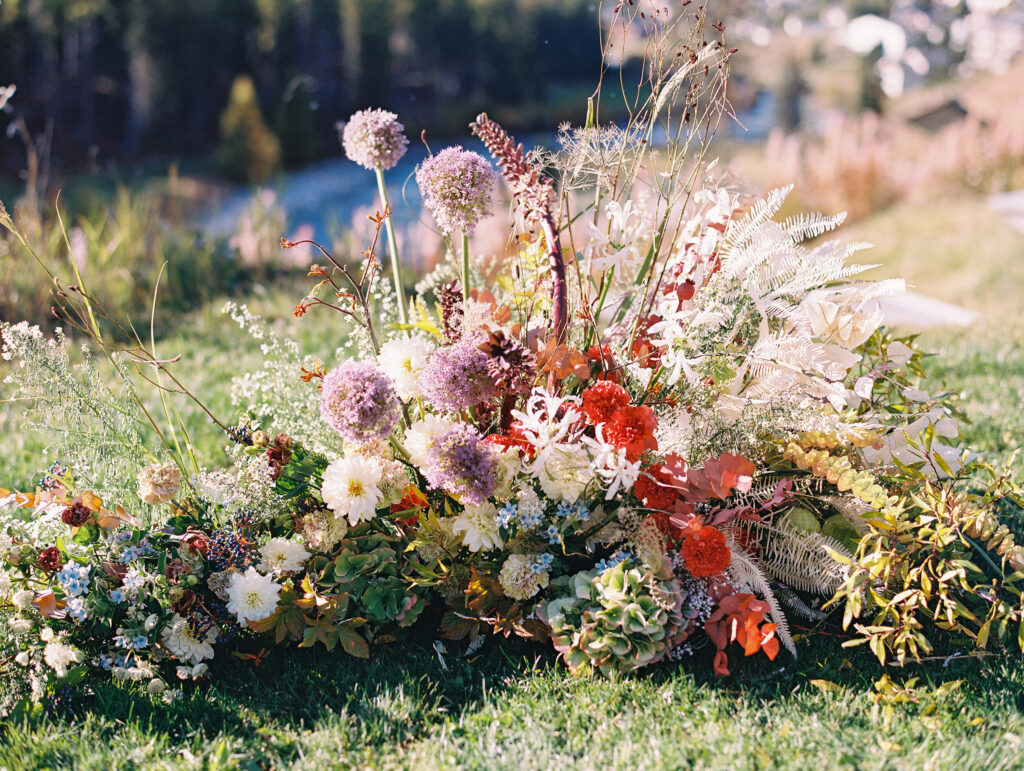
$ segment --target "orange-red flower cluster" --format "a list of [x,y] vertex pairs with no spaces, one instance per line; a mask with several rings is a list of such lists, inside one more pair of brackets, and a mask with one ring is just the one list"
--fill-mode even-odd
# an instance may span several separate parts
[[696,577],[702,578],[721,574],[731,563],[731,553],[723,533],[714,526],[693,526],[686,532],[680,552],[685,568]]
[[774,660],[779,650],[779,643],[776,634],[776,624],[766,623],[762,624],[769,609],[768,604],[754,595],[742,593],[730,595],[721,599],[717,608],[705,624],[705,629],[709,637],[718,650],[714,660],[714,668],[716,673],[724,676],[729,674],[727,657],[725,650],[729,643],[736,642],[742,646],[747,657],[762,649],[770,660]]
[[583,411],[588,421],[595,425],[602,425],[604,439],[615,446],[625,450],[629,460],[635,462],[647,451],[655,451],[658,447],[654,434],[657,424],[656,416],[649,407],[630,405],[628,393],[621,386],[606,380],[597,382],[583,392]]

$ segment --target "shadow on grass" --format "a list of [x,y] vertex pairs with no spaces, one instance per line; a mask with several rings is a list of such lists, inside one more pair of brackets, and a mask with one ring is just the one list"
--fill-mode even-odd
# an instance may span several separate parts
[[840,648],[839,638],[823,637],[802,644],[798,661],[782,651],[774,663],[759,655],[745,660],[739,651],[731,656],[732,676],[715,678],[707,649],[679,664],[662,664],[617,684],[571,678],[549,650],[515,641],[490,642],[480,654],[464,660],[449,652],[442,661],[432,648],[418,643],[381,648],[370,661],[356,660],[336,651],[283,649],[271,651],[260,667],[235,659],[219,662],[210,679],[169,705],[145,694],[144,687],[92,680],[67,712],[23,721],[0,728],[0,767],[21,768],[18,759],[31,756],[30,767],[134,767],[130,754],[144,751],[173,763],[183,752],[206,758],[220,743],[245,760],[241,767],[282,767],[302,759],[311,746],[331,747],[338,760],[375,765],[423,742],[428,749],[442,736],[464,734],[463,722],[489,723],[505,712],[513,731],[529,731],[529,720],[555,720],[560,702],[584,738],[610,715],[626,716],[643,701],[648,707],[667,693],[678,710],[706,704],[714,720],[735,712],[764,715],[767,708],[797,716],[846,702],[868,710],[874,682],[884,673],[901,682],[916,676],[927,689],[958,679],[965,683],[962,694],[947,705],[953,717],[965,699],[975,708],[1001,713],[1024,713],[1024,667],[1006,657],[884,669],[865,651]]

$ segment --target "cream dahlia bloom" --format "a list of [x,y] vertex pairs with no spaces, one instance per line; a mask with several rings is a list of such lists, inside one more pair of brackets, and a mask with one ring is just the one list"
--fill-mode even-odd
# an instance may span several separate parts
[[185,619],[175,613],[169,626],[164,629],[162,635],[162,642],[177,660],[188,662],[195,665],[204,660],[211,659],[215,656],[213,646],[217,636],[217,631],[214,626],[203,635],[197,635]]
[[352,527],[375,516],[376,508],[382,497],[380,486],[383,474],[380,463],[373,459],[356,455],[352,455],[333,461],[324,472],[321,492],[324,503],[338,517],[346,517]]
[[503,544],[496,522],[497,510],[493,503],[487,502],[475,505],[467,505],[461,515],[452,522],[452,532],[462,536],[462,543],[473,552],[501,548]]
[[386,343],[381,347],[378,361],[381,368],[394,384],[396,392],[401,399],[406,400],[422,396],[422,390],[418,383],[418,377],[428,357],[435,346],[424,337],[418,335],[410,338],[397,338]]
[[271,616],[276,610],[281,588],[271,577],[260,574],[255,568],[249,567],[245,573],[232,573],[227,590],[228,599],[227,610],[236,616],[240,624],[244,626],[249,621],[261,621]]
[[260,549],[262,560],[259,566],[263,572],[281,575],[302,570],[306,561],[311,556],[301,543],[281,537],[270,539],[270,541]]

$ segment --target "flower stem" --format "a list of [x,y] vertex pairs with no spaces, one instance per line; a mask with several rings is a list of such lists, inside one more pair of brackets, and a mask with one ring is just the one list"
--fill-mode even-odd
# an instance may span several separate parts
[[469,299],[469,237],[467,232],[463,230],[462,239],[462,272],[463,294],[464,299]]
[[375,171],[380,199],[387,215],[385,223],[388,241],[393,280],[398,304],[399,318],[402,324],[409,324],[401,272],[397,241],[395,234],[392,216],[383,174],[383,167],[377,163]]

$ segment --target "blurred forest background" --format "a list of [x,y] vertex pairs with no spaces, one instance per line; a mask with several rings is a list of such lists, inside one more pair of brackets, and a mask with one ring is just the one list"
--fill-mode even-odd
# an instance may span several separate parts
[[[590,0],[120,0],[5,0],[0,7],[0,72],[19,89],[18,107],[35,131],[50,131],[54,164],[63,171],[79,171],[145,156],[202,152],[217,144],[222,115],[229,102],[240,109],[253,98],[280,145],[280,162],[285,167],[301,166],[338,151],[332,139],[334,122],[359,108],[384,104],[402,115],[405,122],[436,134],[464,133],[466,123],[484,107],[501,112],[519,129],[553,119],[539,110],[561,100],[559,91],[592,83],[600,61],[596,5]],[[18,158],[7,151],[2,170],[9,175],[21,171]]]
[[[357,254],[367,236],[366,217],[376,205],[373,177],[343,159],[335,125],[359,108],[381,106],[398,112],[411,140],[409,156],[389,175],[399,235],[412,278],[443,258],[443,242],[419,216],[418,193],[407,181],[426,151],[419,138],[424,131],[434,150],[451,141],[482,149],[467,133],[467,122],[484,109],[529,144],[555,145],[560,122],[582,123],[601,68],[601,39],[615,24],[615,0],[0,0],[0,197],[39,256],[50,265],[73,265],[104,302],[145,323],[159,279],[162,312],[168,321],[226,293],[244,293],[272,283],[312,259],[308,253],[278,249],[280,236],[316,237],[341,254]],[[736,116],[718,132],[713,151],[751,192],[795,182],[790,207],[846,212],[854,224],[845,235],[880,244],[873,258],[933,296],[990,313],[1019,312],[992,276],[1024,278],[1020,233],[1024,225],[1024,111],[1024,0],[709,0],[709,17],[723,23],[734,55],[728,97]],[[28,256],[22,245],[0,233],[0,319],[48,323],[50,283],[41,270],[24,270]],[[605,122],[626,115],[619,84],[642,80],[643,30],[634,28],[612,51],[600,106]],[[503,247],[504,225],[479,229],[473,248],[483,255]],[[693,12],[679,0],[633,0],[678,15]]]

